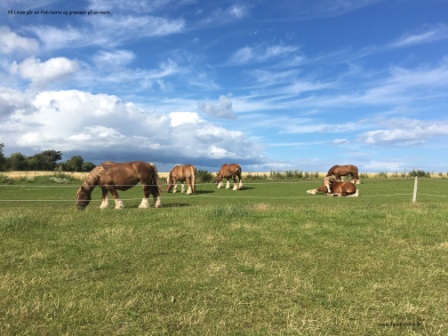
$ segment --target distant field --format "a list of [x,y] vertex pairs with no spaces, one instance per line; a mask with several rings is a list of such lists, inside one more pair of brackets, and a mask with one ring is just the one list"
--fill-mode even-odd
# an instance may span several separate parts
[[420,179],[416,206],[411,203],[413,180],[368,180],[360,186],[360,198],[333,198],[306,194],[306,190],[316,187],[317,181],[286,183],[247,183],[242,191],[218,190],[213,183],[199,185],[197,195],[162,194],[162,209],[137,209],[143,193],[140,186],[120,193],[127,208],[99,210],[100,190],[95,189],[91,205],[84,211],[75,210],[74,199],[78,183],[68,185],[27,183],[0,186],[0,335],[314,335],[448,335],[448,329],[448,210],[446,194],[448,180]]

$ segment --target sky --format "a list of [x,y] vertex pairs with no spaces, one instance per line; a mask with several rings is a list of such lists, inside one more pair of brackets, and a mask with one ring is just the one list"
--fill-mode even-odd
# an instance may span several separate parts
[[361,172],[401,172],[415,170],[448,173],[448,0],[213,0],[117,0],[63,1],[41,0],[1,0],[0,5],[0,139],[7,157],[13,153],[33,155],[45,150],[62,151],[64,161],[78,154],[90,162],[142,160],[155,163],[160,171],[168,171],[173,165],[191,163],[199,169],[215,171],[224,163],[238,162],[246,172],[298,170],[312,172],[326,172],[333,164],[356,164]]

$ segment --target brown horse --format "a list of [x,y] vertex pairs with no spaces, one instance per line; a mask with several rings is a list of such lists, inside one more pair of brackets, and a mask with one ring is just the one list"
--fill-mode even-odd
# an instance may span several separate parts
[[181,182],[181,193],[185,192],[184,191],[184,182],[186,182],[188,187],[186,194],[189,195],[196,191],[195,183],[196,169],[193,165],[189,164],[184,165],[176,165],[170,172],[166,182],[166,192],[173,190],[173,194],[177,192],[177,182]]
[[357,167],[353,165],[342,165],[344,166],[337,165],[333,165],[335,166],[331,167],[326,176],[335,176],[337,180],[342,180],[340,176],[346,176],[351,175],[351,181],[352,183],[361,184],[361,180],[360,180]]
[[354,183],[351,182],[337,181],[334,176],[329,176],[324,178],[323,183],[321,186],[315,189],[308,190],[307,193],[315,195],[316,193],[321,192],[327,194],[327,196],[334,196],[359,197],[359,191],[356,187]]
[[[237,164],[233,163],[231,164],[223,164],[220,169],[218,173],[217,171],[216,181],[218,189],[222,187],[222,182],[223,178],[227,179],[226,189],[230,189],[230,183],[229,181],[232,177],[234,184],[233,190],[238,190],[242,188],[243,186],[241,175],[242,171],[241,166]],[[238,186],[237,184],[237,176],[239,179]]]
[[139,161],[123,163],[105,162],[96,167],[88,174],[84,182],[78,190],[76,196],[76,205],[78,209],[82,210],[89,205],[91,198],[91,193],[96,186],[100,187],[102,191],[102,202],[99,208],[104,209],[108,207],[108,192],[112,193],[115,203],[115,208],[119,209],[124,207],[122,200],[119,197],[117,190],[125,191],[133,187],[139,182],[143,185],[144,196],[138,208],[146,208],[150,207],[148,199],[150,194],[153,196],[155,208],[161,207],[160,197],[161,191],[160,181],[156,167],[152,164]]

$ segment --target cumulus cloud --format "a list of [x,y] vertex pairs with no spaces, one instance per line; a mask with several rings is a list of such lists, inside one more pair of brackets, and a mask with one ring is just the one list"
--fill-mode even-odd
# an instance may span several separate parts
[[208,160],[235,159],[242,158],[246,161],[256,162],[260,160],[256,146],[248,140],[244,133],[230,130],[214,125],[203,119],[196,112],[173,112],[166,115],[147,110],[129,102],[125,102],[115,96],[103,94],[94,94],[77,90],[65,90],[61,91],[44,91],[38,94],[20,109],[14,106],[8,106],[4,100],[0,99],[0,111],[8,107],[10,112],[6,114],[7,122],[0,125],[0,132],[4,133],[8,129],[7,138],[1,139],[8,145],[15,144],[17,152],[23,148],[41,150],[51,148],[75,155],[81,155],[89,160],[115,160],[118,156],[120,161],[141,159],[149,161],[169,163],[190,162],[204,162]]
[[14,32],[13,32],[7,27],[0,27],[0,53],[5,54],[10,53],[14,51],[20,51],[28,53],[33,53],[37,52],[39,46],[38,42],[34,39],[20,36]]
[[18,64],[15,60],[10,67],[10,72],[13,74],[18,74],[23,78],[29,80],[34,84],[40,86],[46,83],[61,79],[74,73],[78,68],[78,63],[63,57],[55,57],[43,62],[36,58],[29,58]]
[[218,104],[215,104],[207,102],[202,102],[198,103],[199,110],[209,115],[220,118],[231,119],[237,118],[233,111],[232,101],[228,97],[224,96],[220,96]]

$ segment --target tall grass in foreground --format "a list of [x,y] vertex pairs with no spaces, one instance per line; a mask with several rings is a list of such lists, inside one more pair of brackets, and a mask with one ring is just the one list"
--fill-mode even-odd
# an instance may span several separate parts
[[[93,196],[95,200],[85,211],[75,211],[73,203],[44,201],[72,199],[77,187],[41,188],[37,186],[1,190],[1,198],[34,200],[39,196],[44,202],[0,202],[0,335],[269,335],[445,335],[448,330],[447,264],[448,260],[448,207],[445,199],[422,196],[417,206],[411,206],[412,181],[378,182],[361,184],[361,198],[345,199],[311,196],[304,192],[317,182],[294,184],[249,184],[242,191],[218,190],[212,185],[201,185],[197,195],[163,194],[164,209],[137,209],[141,192],[139,187],[121,194],[127,207],[122,210],[98,210],[99,191]],[[423,193],[442,193],[446,186],[424,180],[420,184]]]

